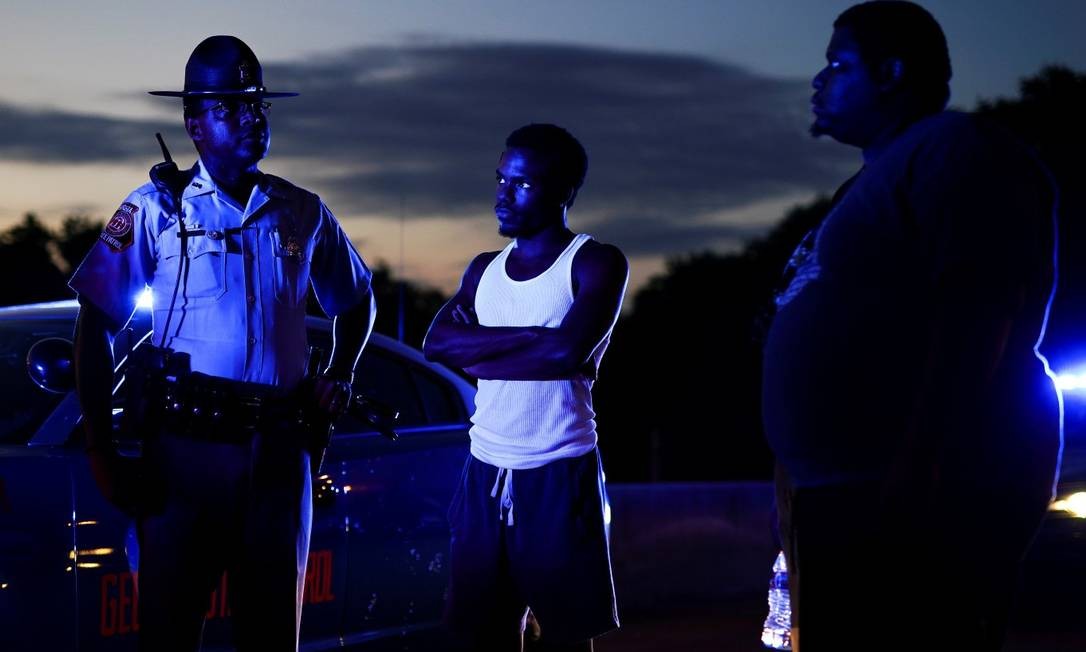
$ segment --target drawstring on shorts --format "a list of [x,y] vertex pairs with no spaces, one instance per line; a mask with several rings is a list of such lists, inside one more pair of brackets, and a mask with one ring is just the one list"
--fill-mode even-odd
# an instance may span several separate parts
[[[499,468],[491,493],[491,497],[499,498],[499,520],[503,519],[503,510],[506,510],[504,518],[507,526],[513,526],[514,522],[513,509],[512,470],[507,468]],[[501,487],[500,498],[499,495],[499,484]]]

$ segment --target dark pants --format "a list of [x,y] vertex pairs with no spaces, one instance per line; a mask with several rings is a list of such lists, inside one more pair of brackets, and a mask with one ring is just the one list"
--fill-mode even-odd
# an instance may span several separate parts
[[311,481],[308,456],[293,433],[255,434],[248,445],[207,442],[165,435],[148,443],[144,458],[149,485],[162,492],[161,505],[139,519],[139,576],[140,650],[147,652],[191,651],[199,648],[204,618],[212,594],[225,571],[229,579],[228,597],[238,651],[296,651],[311,522]]
[[884,511],[877,483],[795,489],[791,513],[792,542],[799,576],[799,636],[802,652],[853,650],[998,650],[1002,644],[1020,561],[1045,511],[1044,493],[1033,495],[1005,491],[989,494],[965,492],[952,499],[943,496],[936,508],[921,521],[909,524]]

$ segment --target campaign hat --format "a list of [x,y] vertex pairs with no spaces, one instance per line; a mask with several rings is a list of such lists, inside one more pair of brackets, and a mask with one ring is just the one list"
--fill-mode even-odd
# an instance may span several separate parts
[[148,91],[153,95],[160,96],[190,98],[214,98],[249,97],[272,98],[297,96],[298,92],[268,91],[263,84],[262,68],[254,52],[238,37],[226,35],[210,36],[195,47],[186,64],[184,90],[178,91]]

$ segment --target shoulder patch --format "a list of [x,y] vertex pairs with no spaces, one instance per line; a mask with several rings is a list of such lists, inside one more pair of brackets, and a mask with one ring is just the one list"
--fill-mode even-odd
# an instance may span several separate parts
[[129,247],[133,241],[133,232],[135,217],[139,210],[139,206],[125,201],[118,209],[107,224],[99,239],[113,251],[118,253]]

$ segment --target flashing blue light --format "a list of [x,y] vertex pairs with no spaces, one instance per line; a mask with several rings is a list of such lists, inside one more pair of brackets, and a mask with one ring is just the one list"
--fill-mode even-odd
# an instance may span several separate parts
[[144,288],[139,294],[137,299],[136,308],[145,310],[150,309],[153,307],[152,292],[150,288]]
[[1054,376],[1056,387],[1062,391],[1081,391],[1086,390],[1086,371],[1074,373],[1061,373]]

